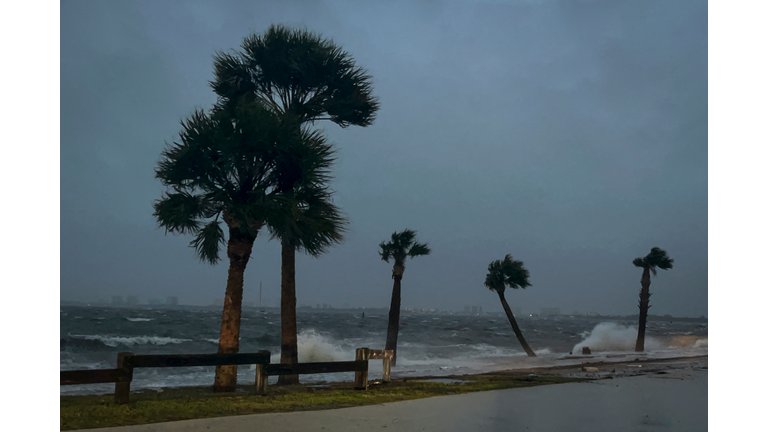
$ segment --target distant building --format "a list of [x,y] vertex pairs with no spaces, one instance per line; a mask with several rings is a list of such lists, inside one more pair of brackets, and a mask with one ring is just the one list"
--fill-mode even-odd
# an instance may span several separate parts
[[119,296],[112,296],[112,300],[111,304],[114,306],[120,306],[124,305],[123,297],[118,295]]
[[138,305],[138,298],[135,296],[131,295],[126,297],[126,304],[129,305]]
[[556,307],[544,307],[540,309],[540,315],[544,316],[551,315],[560,315],[560,308]]
[[223,299],[215,299],[212,304],[212,306],[221,307],[223,307],[224,301]]
[[247,301],[249,302],[243,302],[243,305],[246,307],[254,307],[254,303],[251,301]]
[[151,305],[159,305],[163,304],[163,301],[160,299],[155,298],[151,298],[149,299],[148,300],[148,304]]
[[166,298],[166,304],[169,305],[178,305],[178,297],[176,296],[170,296]]
[[471,309],[471,313],[473,314],[477,314],[478,312],[478,307],[476,306],[472,306]]
[[471,311],[470,306],[465,305],[464,308],[464,313],[471,313]]

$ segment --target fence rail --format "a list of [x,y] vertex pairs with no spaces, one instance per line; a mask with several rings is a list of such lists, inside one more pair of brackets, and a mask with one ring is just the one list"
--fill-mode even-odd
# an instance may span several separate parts
[[123,381],[128,381],[131,377],[129,372],[124,369],[107,369],[103,370],[82,370],[60,371],[60,381],[61,385],[91,384],[104,383],[113,383]]
[[191,367],[195,366],[256,365],[255,394],[266,394],[268,376],[350,372],[355,372],[355,389],[364,390],[368,389],[368,379],[369,359],[384,359],[384,381],[390,381],[390,364],[392,356],[392,350],[371,350],[367,348],[358,348],[354,361],[301,363],[291,364],[270,364],[270,351],[260,351],[253,353],[223,354],[144,355],[137,355],[127,352],[118,353],[116,369],[60,371],[60,385],[94,384],[101,383],[115,383],[115,404],[128,404],[134,368]]

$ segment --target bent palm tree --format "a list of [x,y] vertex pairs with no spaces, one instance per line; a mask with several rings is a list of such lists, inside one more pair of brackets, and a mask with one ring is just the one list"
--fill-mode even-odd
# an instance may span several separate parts
[[[196,235],[190,244],[196,251],[201,261],[216,264],[219,260],[219,248],[226,241],[219,218],[223,220],[228,229],[227,252],[229,267],[218,349],[218,353],[238,353],[244,273],[252,251],[253,244],[268,215],[283,204],[284,199],[273,192],[274,171],[281,147],[300,140],[295,127],[282,122],[272,113],[255,102],[229,106],[228,113],[216,108],[209,113],[197,110],[183,123],[178,142],[169,145],[162,153],[155,175],[169,189],[154,205],[154,216],[166,232]],[[235,391],[237,366],[218,366],[213,389],[217,391]]]
[[396,232],[391,235],[391,241],[386,243],[382,241],[379,246],[380,250],[379,253],[381,257],[385,262],[389,262],[390,258],[394,260],[392,275],[394,282],[389,315],[388,328],[385,349],[394,351],[391,365],[396,365],[396,357],[397,341],[399,330],[399,321],[401,301],[401,282],[405,267],[405,261],[407,257],[413,257],[425,255],[429,255],[431,251],[428,247],[426,243],[421,243],[415,242],[415,231],[407,229],[399,233]]
[[528,356],[535,357],[536,355],[526,342],[509,306],[505,298],[505,290],[507,286],[514,289],[525,288],[532,285],[529,282],[529,271],[524,268],[522,261],[514,260],[512,256],[507,254],[503,260],[497,260],[490,263],[488,267],[488,273],[484,285],[491,290],[498,294],[507,317],[517,338]]
[[635,351],[640,352],[644,351],[644,345],[645,333],[648,311],[650,307],[649,302],[651,294],[649,290],[651,282],[651,272],[655,277],[657,268],[665,270],[672,269],[674,260],[669,257],[666,251],[657,247],[653,247],[648,255],[642,258],[637,258],[633,260],[633,264],[637,267],[643,268],[641,280],[641,285],[639,305],[639,321],[638,334],[636,342]]

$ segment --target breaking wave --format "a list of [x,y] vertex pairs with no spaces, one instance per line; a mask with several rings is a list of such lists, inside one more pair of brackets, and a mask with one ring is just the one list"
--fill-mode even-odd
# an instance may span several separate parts
[[[592,351],[633,351],[635,346],[638,331],[636,327],[630,326],[623,326],[614,322],[605,322],[597,324],[590,332],[581,333],[584,339],[573,347],[573,353],[581,353],[583,347],[587,347]],[[645,340],[645,348],[650,350],[662,348],[662,344],[655,338],[646,335]]]

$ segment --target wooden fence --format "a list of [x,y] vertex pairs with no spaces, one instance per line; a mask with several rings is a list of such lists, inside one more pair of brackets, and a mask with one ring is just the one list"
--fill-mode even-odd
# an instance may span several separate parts
[[355,389],[364,390],[368,389],[368,359],[384,359],[384,382],[390,381],[392,350],[371,350],[367,348],[358,348],[356,352],[355,361],[302,363],[290,364],[270,364],[270,351],[259,351],[255,353],[229,354],[159,355],[137,355],[127,352],[118,353],[116,369],[60,371],[60,385],[69,385],[105,383],[115,383],[115,404],[128,404],[134,368],[175,367],[241,365],[256,364],[255,394],[266,395],[268,376],[311,374],[345,372],[355,372]]

